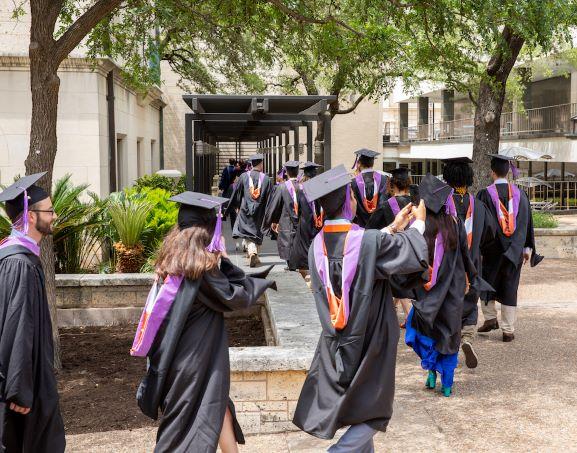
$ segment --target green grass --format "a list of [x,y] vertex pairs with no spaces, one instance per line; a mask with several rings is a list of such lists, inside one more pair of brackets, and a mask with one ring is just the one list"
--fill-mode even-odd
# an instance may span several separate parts
[[558,221],[555,216],[549,213],[533,211],[532,216],[533,214],[533,222],[535,228],[554,228],[558,227]]

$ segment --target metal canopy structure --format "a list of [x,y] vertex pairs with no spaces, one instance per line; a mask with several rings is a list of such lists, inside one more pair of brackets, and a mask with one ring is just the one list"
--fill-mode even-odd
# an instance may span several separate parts
[[[226,145],[234,144],[236,158],[242,157],[243,143],[253,144],[250,153],[259,152],[265,154],[265,171],[272,176],[279,170],[283,162],[290,159],[315,161],[323,165],[327,170],[331,165],[331,118],[327,104],[336,100],[336,96],[298,96],[264,95],[245,96],[229,95],[184,95],[183,99],[193,112],[185,114],[185,129],[186,181],[187,189],[207,193],[211,190],[213,178],[219,171],[223,163],[219,156]],[[313,123],[323,123],[323,141],[313,144]],[[301,140],[301,127],[306,129],[306,140]],[[300,157],[304,152],[304,142],[306,142],[306,156]]]

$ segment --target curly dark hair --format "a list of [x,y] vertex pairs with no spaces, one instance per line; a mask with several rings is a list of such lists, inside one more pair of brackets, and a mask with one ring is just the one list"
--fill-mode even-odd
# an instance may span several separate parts
[[395,187],[400,191],[405,191],[409,189],[409,188],[412,184],[412,180],[410,176],[406,173],[405,173],[401,175],[393,175],[391,178],[391,187]]
[[454,188],[459,187],[468,187],[473,184],[474,176],[472,168],[468,163],[448,163],[444,165],[443,174],[443,178],[447,184]]

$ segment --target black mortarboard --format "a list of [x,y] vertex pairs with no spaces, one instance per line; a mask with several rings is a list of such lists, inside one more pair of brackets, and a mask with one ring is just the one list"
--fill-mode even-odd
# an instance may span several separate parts
[[362,156],[375,159],[374,158],[379,155],[380,155],[380,153],[372,150],[363,148],[364,149],[360,149],[354,152],[358,157]]
[[247,159],[247,161],[249,161],[252,163],[256,161],[261,161],[264,159],[264,155],[262,154],[256,154],[249,156]]
[[460,164],[464,164],[462,163],[468,164],[473,163],[473,160],[467,157],[455,157],[457,158],[453,158],[443,159],[440,161],[446,164],[453,164],[451,163]]
[[351,182],[351,178],[343,164],[324,172],[321,174],[303,183],[303,190],[309,202],[316,200],[340,188],[345,186]]
[[286,168],[297,168],[300,166],[300,162],[298,161],[291,160],[284,163],[283,166]]
[[419,196],[424,202],[428,209],[435,213],[439,213],[446,203],[449,196],[453,189],[436,177],[428,173],[422,180],[419,186]]
[[35,185],[46,173],[45,172],[35,174],[26,176],[18,180],[3,191],[0,195],[0,202],[6,202],[7,212],[10,211],[9,215],[17,216],[24,210],[24,192],[27,192],[28,202],[29,206],[39,202],[49,197],[49,194],[43,189]]
[[302,168],[306,170],[306,169],[322,167],[322,165],[309,161],[307,161],[303,164]]
[[410,170],[409,168],[405,167],[401,167],[393,169],[390,172],[394,178],[408,178]]
[[517,160],[513,157],[507,156],[499,154],[494,154],[488,153],[488,157],[489,156],[492,158],[507,161],[512,161]]
[[178,219],[179,228],[183,229],[198,225],[204,225],[209,224],[214,219],[217,209],[230,200],[227,198],[217,197],[201,193],[192,192],[188,191],[171,197],[169,200],[180,204]]

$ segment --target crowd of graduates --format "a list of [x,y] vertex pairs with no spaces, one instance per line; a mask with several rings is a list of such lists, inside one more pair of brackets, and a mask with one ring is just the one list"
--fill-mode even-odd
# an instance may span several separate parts
[[[222,198],[188,191],[171,198],[180,205],[177,224],[165,239],[156,259],[156,278],[142,314],[130,354],[147,358],[147,371],[138,389],[137,403],[144,414],[160,421],[155,452],[215,452],[218,445],[224,453],[236,452],[244,439],[229,393],[230,375],[224,313],[252,306],[267,289],[276,289],[275,283],[267,278],[270,266],[249,275],[230,261],[222,234],[223,219],[231,218],[234,239],[241,240],[251,268],[259,266],[259,249],[267,233],[277,241],[279,255],[287,264],[287,271],[299,271],[307,281],[315,300],[322,331],[292,422],[308,434],[330,440],[340,428],[349,427],[329,452],[373,452],[373,435],[386,429],[392,416],[397,352],[401,326],[405,328],[405,341],[419,356],[422,368],[427,372],[425,387],[435,390],[439,376],[441,393],[448,398],[453,392],[453,377],[461,348],[468,367],[475,368],[479,360],[473,346],[480,303],[484,318],[479,333],[501,328],[503,342],[514,340],[518,284],[523,263],[538,264],[542,258],[536,253],[530,207],[526,194],[507,178],[512,164],[509,158],[494,154],[490,163],[494,183],[474,195],[468,191],[474,180],[469,158],[444,160],[443,180],[427,174],[418,186],[412,184],[409,170],[400,167],[389,174],[373,169],[376,151],[357,150],[352,172],[342,165],[318,174],[320,166],[312,162],[287,161],[275,181],[264,173],[262,154],[252,155],[246,163],[232,161],[223,171],[220,186]],[[64,452],[65,442],[53,368],[52,335],[39,244],[50,233],[56,217],[49,195],[36,185],[43,173],[24,177],[0,194],[13,225],[12,234],[0,246],[0,431],[4,452]],[[402,306],[405,315],[399,324],[396,305]],[[497,320],[496,302],[501,303],[501,320]]]

